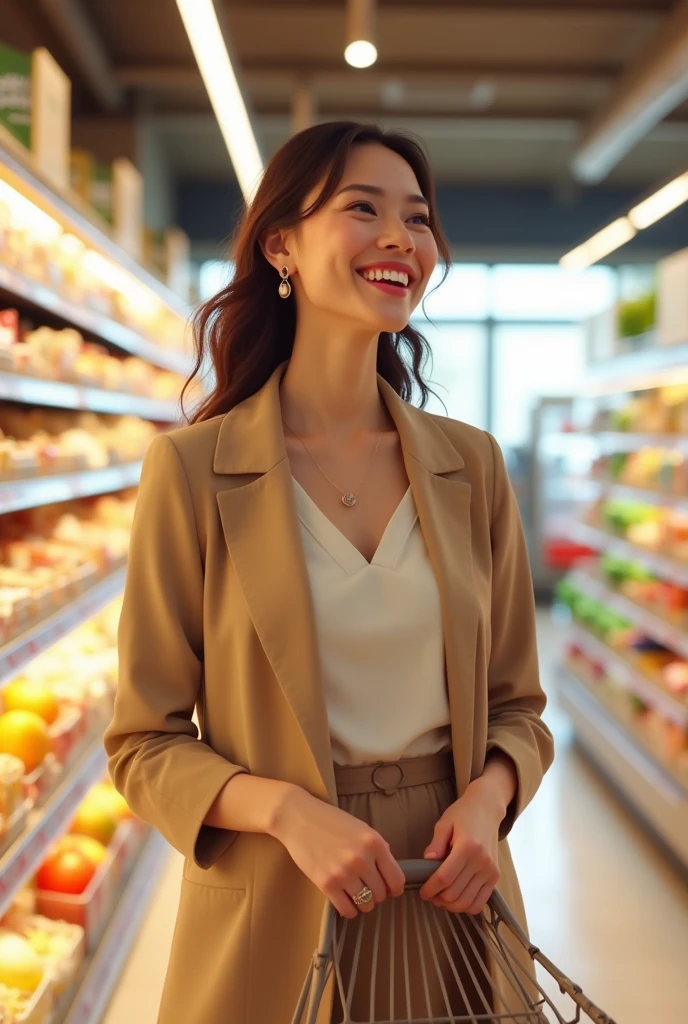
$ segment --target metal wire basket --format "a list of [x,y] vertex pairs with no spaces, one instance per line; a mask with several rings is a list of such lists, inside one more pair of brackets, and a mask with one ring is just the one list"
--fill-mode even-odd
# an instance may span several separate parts
[[[350,921],[341,917],[329,902],[324,912],[319,943],[305,980],[292,1024],[316,1024],[319,1008],[328,982],[335,973],[333,1024],[565,1024],[591,1021],[595,1024],[614,1024],[613,1020],[600,1009],[529,940],[497,891],[481,916],[452,914],[421,899],[417,891],[436,869],[438,863],[421,860],[400,861],[406,880],[405,893]],[[569,1016],[556,1005],[539,982],[533,981],[532,960],[541,966],[566,998]]]

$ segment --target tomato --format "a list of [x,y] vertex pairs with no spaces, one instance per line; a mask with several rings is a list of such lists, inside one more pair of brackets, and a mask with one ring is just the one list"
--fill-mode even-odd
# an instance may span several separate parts
[[97,866],[82,850],[75,846],[59,845],[51,851],[38,872],[37,883],[40,890],[71,894],[82,894],[87,887],[96,872]]

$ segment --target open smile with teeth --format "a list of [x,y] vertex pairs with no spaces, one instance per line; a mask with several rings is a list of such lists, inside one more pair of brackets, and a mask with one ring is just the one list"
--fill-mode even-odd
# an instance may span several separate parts
[[403,288],[407,288],[409,283],[409,275],[403,272],[394,270],[371,269],[359,271],[360,275],[366,280],[372,282],[379,282],[381,281],[396,285]]

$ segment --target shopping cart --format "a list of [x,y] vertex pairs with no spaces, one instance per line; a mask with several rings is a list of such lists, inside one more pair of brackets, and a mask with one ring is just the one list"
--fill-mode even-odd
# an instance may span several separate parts
[[[374,911],[351,920],[341,918],[329,902],[324,912],[319,943],[306,976],[292,1024],[314,1024],[328,981],[335,974],[335,1006],[332,1024],[539,1024],[577,1024],[586,1020],[599,1024],[615,1024],[611,1018],[601,1010],[529,940],[497,891],[493,894],[482,916],[452,914],[421,899],[417,891],[436,869],[438,863],[424,860],[399,861],[406,878],[404,895],[381,903]],[[533,981],[530,960],[544,968],[547,982],[555,982],[574,1016],[564,1016],[538,981]],[[379,942],[383,929],[389,929],[385,943]],[[380,948],[388,948],[388,956],[380,957]]]

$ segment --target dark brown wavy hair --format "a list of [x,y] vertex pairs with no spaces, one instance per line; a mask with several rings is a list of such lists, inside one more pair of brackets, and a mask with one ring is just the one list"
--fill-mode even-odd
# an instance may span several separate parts
[[[195,423],[225,413],[256,392],[264,385],[279,364],[291,357],[296,329],[296,308],[294,296],[285,301],[278,296],[279,278],[261,250],[261,241],[271,228],[289,228],[322,208],[334,194],[343,175],[349,153],[354,145],[379,144],[399,154],[410,166],[430,207],[430,224],[446,276],[450,261],[449,246],[437,220],[434,184],[427,157],[420,142],[408,134],[358,122],[338,121],[314,126],[291,137],[268,162],[258,188],[237,229],[230,248],[235,265],[234,277],[226,287],[200,306],[193,320],[196,362],[184,389],[201,376],[204,368],[212,365],[213,387],[186,419]],[[403,399],[411,401],[415,384],[420,393],[420,404],[423,408],[432,392],[421,375],[431,351],[427,340],[409,324],[400,333],[380,333],[376,369]],[[302,209],[307,195],[322,182],[323,186],[317,199],[306,211]]]

